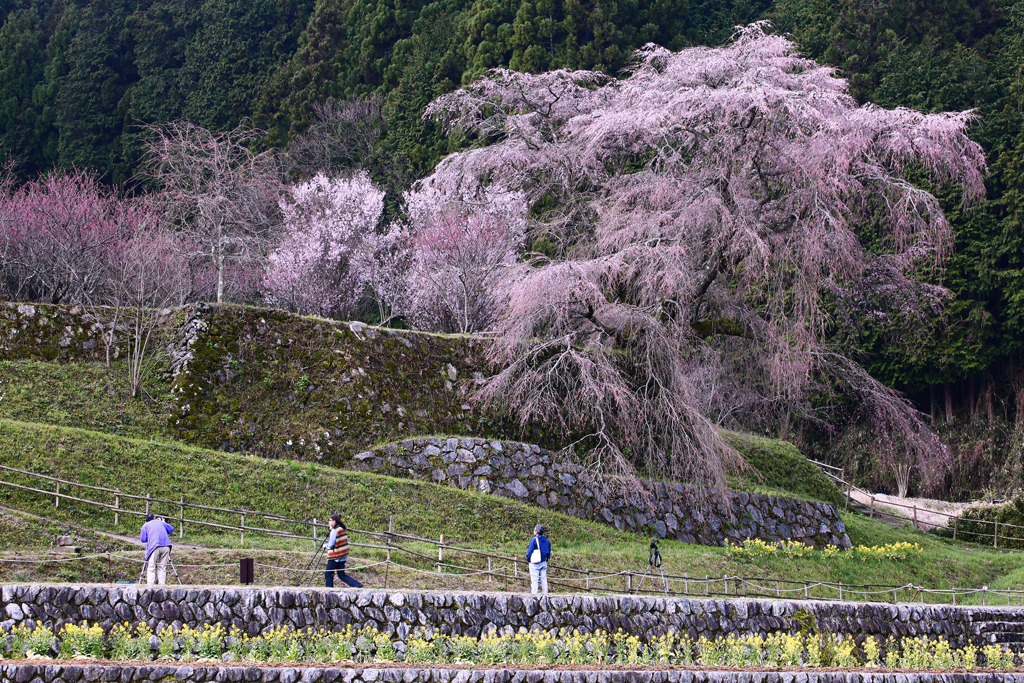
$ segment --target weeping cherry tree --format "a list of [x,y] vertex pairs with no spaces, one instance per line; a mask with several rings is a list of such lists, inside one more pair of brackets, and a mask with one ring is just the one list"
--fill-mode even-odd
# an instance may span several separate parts
[[[942,457],[941,446],[904,398],[875,381],[833,340],[835,326],[864,315],[909,318],[942,302],[944,291],[924,283],[920,276],[940,267],[952,246],[951,231],[935,197],[920,186],[957,185],[968,202],[983,199],[984,154],[966,135],[972,112],[929,114],[857,104],[833,70],[799,56],[793,43],[761,23],[739,29],[731,45],[672,52],[650,44],[636,54],[631,68],[619,80],[597,72],[561,70],[537,75],[500,70],[431,103],[426,115],[478,137],[481,146],[446,157],[420,187],[457,196],[500,189],[523,194],[530,209],[523,246],[534,253],[502,267],[503,309],[490,355],[498,370],[483,390],[484,397],[514,407],[523,421],[545,420],[583,438],[607,471],[652,473],[712,487],[723,485],[723,464],[730,455],[716,427],[726,414],[736,426],[794,414],[810,416],[829,387],[841,387],[871,420],[883,459],[928,463]],[[873,249],[866,249],[865,226],[872,226]]]

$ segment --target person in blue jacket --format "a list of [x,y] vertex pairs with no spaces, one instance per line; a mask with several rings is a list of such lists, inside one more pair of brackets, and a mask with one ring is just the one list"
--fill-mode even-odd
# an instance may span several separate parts
[[155,583],[166,584],[166,573],[171,547],[169,536],[174,530],[173,526],[149,512],[146,516],[146,523],[141,527],[140,540],[146,547],[146,564],[147,584],[151,586]]
[[538,523],[534,529],[534,536],[529,543],[526,556],[529,564],[531,581],[531,593],[537,594],[540,586],[540,593],[548,594],[547,563],[551,554],[551,545],[545,535],[545,528]]

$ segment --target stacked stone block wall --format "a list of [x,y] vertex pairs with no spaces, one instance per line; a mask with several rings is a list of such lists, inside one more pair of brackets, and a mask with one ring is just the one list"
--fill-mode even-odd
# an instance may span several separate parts
[[599,671],[476,669],[280,667],[179,665],[134,665],[20,664],[0,665],[0,683],[117,683],[174,681],[178,683],[1024,683],[1024,673],[936,673],[826,672],[752,672],[673,670],[667,671]]
[[[805,629],[864,637],[944,636],[955,646],[990,643],[994,633],[1024,625],[1024,608],[1008,608],[740,599],[731,600],[569,595],[483,594],[235,588],[141,588],[117,586],[65,586],[5,585],[0,592],[0,626],[9,628],[16,624],[39,623],[55,629],[67,623],[96,622],[108,630],[116,623],[144,621],[153,629],[218,623],[239,628],[253,635],[278,624],[296,628],[321,627],[339,631],[351,623],[390,632],[402,644],[412,635],[437,633],[475,637],[492,630],[507,634],[520,630],[574,628],[584,632],[625,630],[647,642],[671,630],[692,636],[720,637],[732,633],[798,632]],[[990,633],[989,624],[1000,625]]]
[[431,438],[412,439],[358,453],[345,466],[351,469],[432,481],[508,497],[584,519],[606,523],[622,530],[647,531],[684,542],[717,545],[756,537],[766,541],[790,540],[816,546],[833,545],[851,547],[845,528],[834,505],[825,503],[726,491],[722,498],[709,500],[691,487],[665,482],[642,481],[643,492],[626,489],[616,481],[595,476],[576,463],[557,460],[550,452],[535,445],[470,438]]

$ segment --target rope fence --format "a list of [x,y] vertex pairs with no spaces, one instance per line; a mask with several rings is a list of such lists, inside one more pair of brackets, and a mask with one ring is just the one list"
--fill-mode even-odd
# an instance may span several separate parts
[[[1024,591],[964,588],[934,589],[913,585],[851,584],[761,577],[676,575],[648,566],[647,571],[623,570],[615,572],[585,569],[548,563],[549,586],[575,592],[703,597],[753,597],[832,601],[925,602],[956,604],[971,596],[980,595],[982,605],[1000,603],[1024,605]],[[0,465],[0,469],[55,484],[53,490],[1,480],[0,485],[53,498],[57,508],[63,499],[112,511],[116,525],[120,514],[145,516],[154,504],[179,507],[179,538],[184,538],[184,524],[238,532],[243,545],[246,532],[319,543],[325,540],[327,525],[316,521],[299,520],[252,510],[215,507],[125,493],[119,490],[89,485]],[[350,542],[350,546],[383,552],[385,560],[349,567],[345,571],[359,571],[382,566],[434,577],[483,577],[487,583],[499,582],[507,586],[529,586],[530,577],[526,559],[456,545],[441,539],[431,539],[398,532],[390,519],[387,532],[348,528],[349,533],[377,542]],[[104,557],[142,563],[142,559],[115,553],[105,553],[82,556],[40,559],[0,558],[0,563],[15,564],[63,563]],[[185,517],[185,509],[239,516],[239,525]],[[324,571],[321,567],[301,569],[254,562],[254,565],[303,577]],[[74,487],[113,495],[113,502],[98,501],[66,492]],[[182,568],[198,569],[234,567],[230,564],[175,565]],[[426,544],[436,551],[436,556],[407,546],[408,542]],[[144,503],[144,509],[132,509],[122,506],[122,500]],[[267,527],[246,524],[246,520],[266,520]],[[392,554],[402,554],[407,560],[400,563]],[[310,534],[294,533],[300,529],[310,529]],[[457,553],[461,558],[459,563],[452,561]]]
[[[945,518],[947,522],[946,526],[951,528],[953,540],[966,540],[977,538],[991,538],[994,549],[999,547],[999,540],[1020,542],[1024,540],[1024,525],[1017,525],[996,520],[966,519],[958,515],[947,513],[927,508],[928,514]],[[875,519],[876,495],[853,485],[844,479],[844,469],[809,459],[811,463],[819,467],[824,475],[834,482],[845,494],[845,509],[848,511],[853,492],[857,492],[870,499],[869,506],[869,517]],[[887,500],[878,502],[879,515],[884,507],[905,509],[911,512],[908,517],[895,509],[891,510],[913,523],[915,528],[926,531],[939,525],[919,521],[917,512],[925,510],[914,504],[907,504]],[[977,529],[983,529],[991,524],[992,534]],[[1008,529],[1021,529],[1019,534],[1007,533]]]

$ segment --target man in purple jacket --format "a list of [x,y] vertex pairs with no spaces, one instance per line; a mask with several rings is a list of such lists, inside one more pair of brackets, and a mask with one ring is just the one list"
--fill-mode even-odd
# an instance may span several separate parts
[[147,584],[151,586],[155,583],[166,584],[166,571],[171,548],[169,536],[174,531],[174,527],[151,514],[146,514],[146,523],[141,527],[140,540],[146,547],[146,564]]

